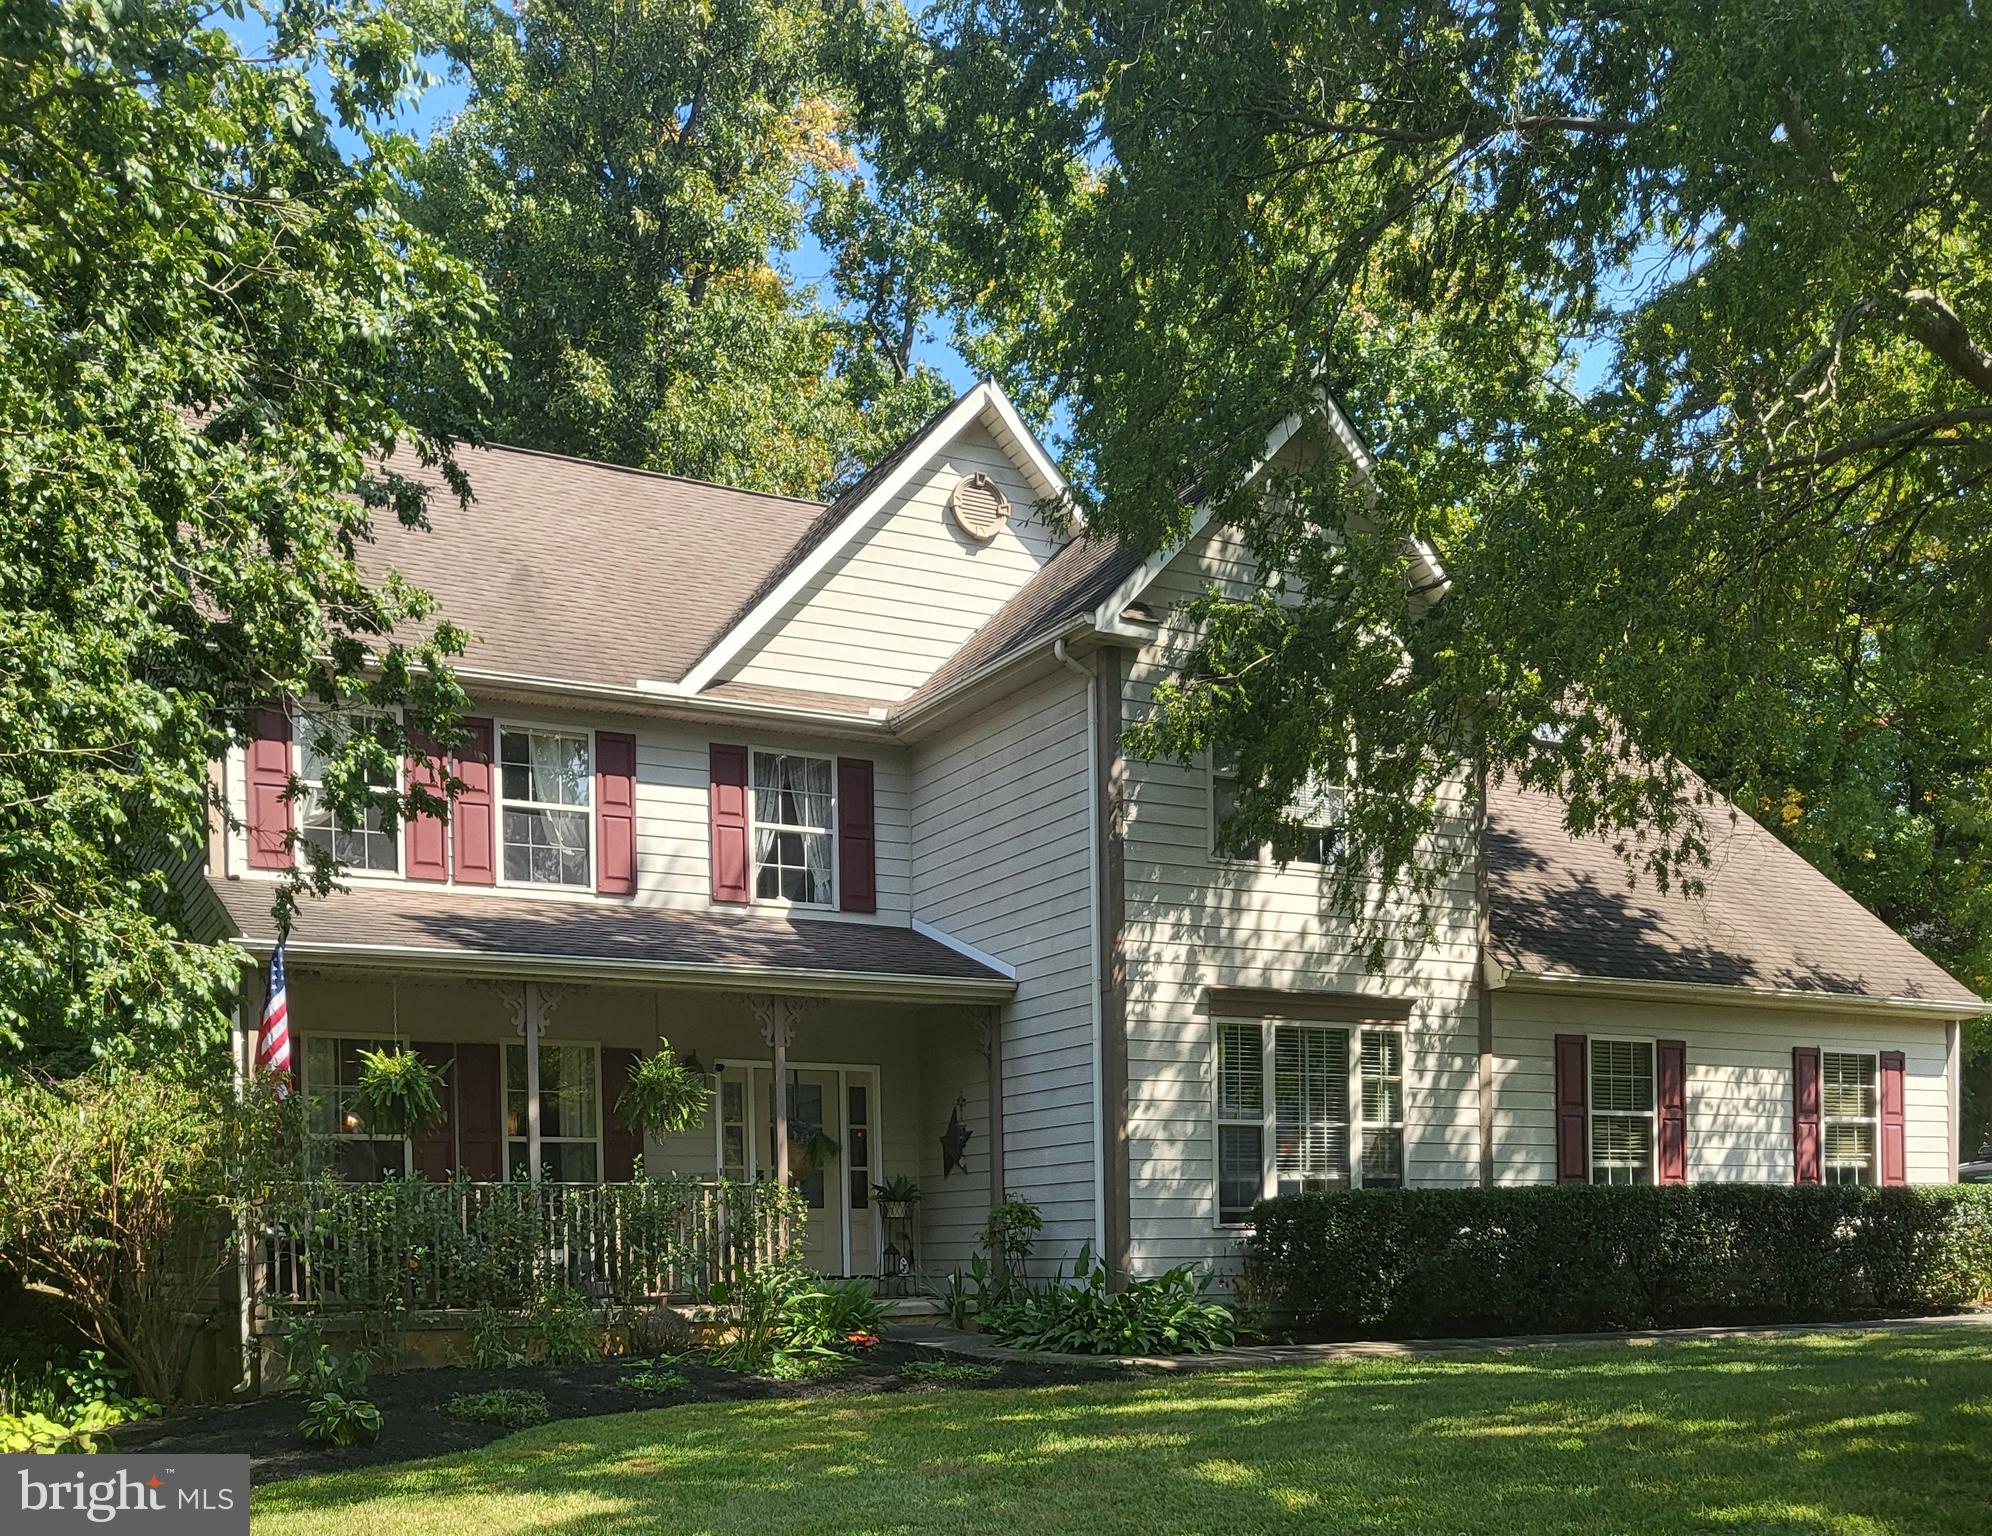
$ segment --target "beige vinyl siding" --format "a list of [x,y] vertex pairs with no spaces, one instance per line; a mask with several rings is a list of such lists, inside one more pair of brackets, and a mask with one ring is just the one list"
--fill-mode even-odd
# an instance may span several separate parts
[[1905,1056],[1906,1173],[1911,1183],[1948,1182],[1950,1175],[1950,1102],[1945,1023],[1835,1012],[1827,1001],[1816,1010],[1744,1004],[1701,1005],[1555,995],[1505,986],[1495,991],[1495,1177],[1502,1185],[1553,1182],[1555,1175],[1553,1039],[1558,1033],[1683,1040],[1686,1050],[1689,1180],[1696,1182],[1791,1182],[1794,1175],[1792,1137],[1792,1050],[1805,1045],[1870,1053],[1899,1049]]
[[[1475,957],[1473,874],[1462,862],[1434,899],[1429,940],[1412,910],[1397,903],[1386,918],[1393,936],[1382,973],[1369,974],[1353,925],[1331,911],[1320,871],[1213,858],[1208,770],[1205,766],[1133,760],[1128,763],[1126,836],[1131,1238],[1136,1271],[1149,1273],[1180,1263],[1235,1264],[1238,1236],[1216,1224],[1214,1095],[1215,1039],[1205,994],[1210,987],[1250,987],[1382,994],[1414,998],[1405,1059],[1406,1181],[1415,1186],[1461,1186],[1478,1177],[1477,1023],[1470,991]],[[1191,637],[1173,607],[1218,580],[1241,593],[1254,587],[1247,555],[1230,539],[1214,536],[1194,542],[1151,586],[1145,599],[1165,617],[1162,635],[1130,662],[1123,694],[1130,723],[1152,709],[1153,689],[1185,655]],[[1471,850],[1471,805],[1464,782],[1449,788],[1433,852]]]
[[[877,914],[861,914],[814,908],[795,913],[797,919],[906,924],[909,904],[908,752],[892,742],[827,738],[751,722],[715,724],[663,721],[560,708],[478,702],[464,713],[513,725],[549,725],[588,733],[603,730],[633,734],[637,744],[636,805],[637,889],[634,897],[599,897],[591,888],[520,885],[469,888],[502,895],[576,902],[596,901],[687,910],[714,910],[710,895],[709,750],[715,742],[772,750],[865,758],[873,761]],[[241,815],[242,760],[238,749],[229,759],[230,787]],[[231,849],[231,867],[251,878],[270,878],[270,872],[247,870],[239,832]],[[784,908],[728,906],[718,910],[779,914]]]
[[1003,699],[946,735],[920,745],[912,765],[913,914],[1017,968],[1019,991],[1003,1011],[1005,1168],[1008,1190],[1039,1205],[1047,1223],[1039,1251],[1047,1257],[1066,1257],[1094,1236],[1094,1009],[1090,914],[1092,894],[1086,693],[1081,679],[1064,673]]
[[[1060,541],[1031,514],[1037,493],[1014,459],[978,421],[935,450],[928,463],[777,616],[763,636],[747,647],[725,672],[726,681],[892,700],[908,696],[1054,554]],[[1011,505],[1008,525],[986,544],[979,544],[958,529],[946,503],[962,477],[979,472],[994,478]]]

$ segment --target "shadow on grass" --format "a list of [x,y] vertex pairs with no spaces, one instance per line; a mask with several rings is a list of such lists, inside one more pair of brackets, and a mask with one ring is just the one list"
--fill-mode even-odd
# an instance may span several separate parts
[[300,1481],[257,1493],[258,1532],[503,1531],[753,1531],[759,1536],[838,1530],[1174,1531],[1314,1528],[1359,1532],[1980,1532],[1992,1514],[1992,1339],[1934,1333],[1639,1344],[1468,1357],[1375,1360],[992,1392],[706,1405],[551,1425],[479,1451],[380,1471]]

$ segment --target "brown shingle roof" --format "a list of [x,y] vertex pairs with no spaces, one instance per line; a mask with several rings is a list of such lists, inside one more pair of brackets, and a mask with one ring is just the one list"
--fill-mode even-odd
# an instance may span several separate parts
[[[469,959],[511,957],[564,961],[629,963],[634,969],[662,967],[742,973],[743,982],[757,974],[795,973],[828,977],[886,976],[911,982],[1010,985],[998,972],[911,929],[882,924],[827,921],[788,921],[748,915],[501,896],[398,884],[356,887],[302,904],[290,938],[301,951],[324,945],[391,951],[427,951]],[[275,940],[271,883],[210,877],[209,882],[243,938],[263,944]]]
[[787,554],[824,510],[819,504],[527,450],[496,448],[458,450],[476,499],[461,507],[434,471],[417,469],[404,453],[394,466],[431,484],[430,532],[409,531],[382,516],[374,545],[362,549],[363,564],[375,575],[390,565],[438,598],[440,616],[467,629],[475,637],[462,663],[467,669],[626,687],[640,680],[678,680],[772,568]]
[[1081,537],[1070,542],[1043,566],[894,712],[915,710],[985,666],[1050,639],[1074,619],[1090,612],[1142,563],[1137,547],[1115,540],[1092,540]]
[[1618,980],[1681,983],[1959,1004],[1975,1012],[1976,997],[1747,814],[1726,823],[1719,806],[1710,813],[1711,865],[1700,874],[1706,890],[1697,898],[1676,887],[1663,894],[1648,880],[1631,889],[1624,863],[1603,838],[1573,838],[1564,830],[1559,800],[1509,784],[1489,788],[1487,862],[1493,951],[1497,960],[1512,970]]

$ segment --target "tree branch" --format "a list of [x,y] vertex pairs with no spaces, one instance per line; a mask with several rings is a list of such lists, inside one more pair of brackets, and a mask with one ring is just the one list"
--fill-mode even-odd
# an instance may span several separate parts
[[1910,336],[1954,374],[1986,395],[1992,395],[1992,352],[1975,341],[1954,309],[1935,291],[1919,288],[1904,292],[1905,324]]

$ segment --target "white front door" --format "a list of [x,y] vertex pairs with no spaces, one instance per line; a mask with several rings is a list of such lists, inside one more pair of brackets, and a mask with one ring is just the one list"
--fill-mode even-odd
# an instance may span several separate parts
[[[878,1101],[877,1072],[874,1068],[798,1067],[789,1071],[788,1099],[790,1184],[802,1197],[806,1216],[801,1258],[808,1266],[828,1275],[873,1274],[877,1272],[876,1228],[870,1186],[879,1177],[873,1165]],[[753,1122],[749,1129],[753,1177],[771,1175],[775,1164],[773,1081],[770,1067],[751,1067],[748,1101]]]

